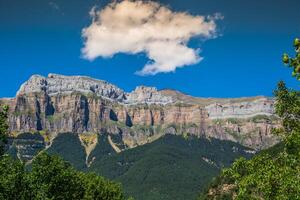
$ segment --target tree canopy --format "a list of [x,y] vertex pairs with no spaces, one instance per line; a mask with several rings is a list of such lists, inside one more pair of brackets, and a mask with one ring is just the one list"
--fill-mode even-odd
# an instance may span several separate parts
[[45,153],[42,153],[34,160],[30,170],[26,169],[24,164],[17,160],[14,160],[7,155],[2,155],[0,162],[0,199],[13,200],[17,199],[22,200],[34,199],[35,200],[82,200],[123,200],[125,197],[119,184],[109,181],[104,178],[91,173],[85,173],[77,171],[68,163],[64,161],[58,156],[51,156]]
[[8,110],[8,106],[3,105],[0,109],[0,156],[3,155],[4,151],[4,146],[7,141],[7,131],[8,127],[7,120]]
[[[241,158],[234,162],[231,168],[223,170],[220,176],[214,180],[206,192],[199,196],[199,199],[243,199],[290,200],[296,200],[300,199],[300,92],[293,90],[287,88],[284,82],[280,81],[274,93],[276,98],[275,108],[275,112],[281,119],[281,127],[273,130],[274,134],[281,138],[282,143],[260,153],[252,159],[248,160]],[[283,55],[283,62],[293,69],[293,76],[300,80],[300,57],[299,53],[300,47],[300,42],[297,38],[294,43],[296,54],[295,58],[291,58],[286,54]]]
[[295,50],[296,53],[294,57],[291,57],[287,54],[286,53],[284,54],[282,59],[284,63],[285,64],[291,68],[293,69],[292,74],[292,76],[297,78],[297,80],[300,80],[300,39],[298,38],[296,38],[294,42],[294,46]]

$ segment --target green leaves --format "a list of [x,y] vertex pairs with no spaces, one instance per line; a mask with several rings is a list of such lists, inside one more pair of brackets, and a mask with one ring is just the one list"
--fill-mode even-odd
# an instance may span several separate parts
[[282,61],[286,64],[290,63],[289,62],[289,56],[285,53],[283,56]]
[[299,48],[300,46],[300,39],[298,38],[297,37],[294,41],[294,46],[295,48]]
[[7,134],[8,126],[7,122],[8,110],[9,110],[8,106],[5,105],[0,108],[0,156],[3,155],[4,151],[4,146],[7,141]]
[[32,166],[32,170],[30,174],[29,174],[31,182],[31,187],[35,197],[42,196],[47,199],[67,200],[78,199],[82,199],[84,195],[84,188],[79,178],[77,171],[71,167],[69,163],[65,162],[57,156],[51,156],[46,154],[42,154],[33,161]]
[[27,179],[25,175],[26,173],[24,169],[24,165],[20,162],[19,161],[15,161],[11,158],[5,155],[0,157],[0,199],[12,200],[19,199],[21,200],[30,199],[30,195],[28,192],[28,188]]
[[294,41],[294,46],[296,54],[295,54],[294,58],[293,58],[289,56],[285,53],[283,56],[282,60],[284,64],[288,65],[289,67],[293,69],[292,74],[292,76],[296,78],[298,80],[300,80],[300,39],[298,38],[297,37]]
[[[240,159],[235,162],[232,167],[223,171],[221,176],[218,180],[218,184],[214,184],[214,188],[210,188],[210,191],[216,191],[210,195],[206,195],[206,199],[223,199],[224,194],[230,194],[231,198],[235,197],[235,199],[267,199],[271,200],[292,199],[300,199],[300,180],[299,159],[284,152],[282,152],[277,155],[270,155],[266,153],[258,155],[250,160]],[[229,185],[233,185],[230,190],[224,190]]]
[[[236,161],[231,168],[223,170],[223,172],[214,185],[209,191],[205,198],[206,199],[223,199],[225,193],[226,194],[230,195],[230,199],[245,199],[284,200],[300,200],[300,91],[290,90],[286,87],[285,83],[281,81],[274,92],[276,97],[275,110],[276,114],[281,118],[281,127],[274,130],[273,133],[281,137],[283,142],[284,148],[281,148],[280,151],[265,151],[259,154],[250,160],[240,159]],[[299,53],[300,49],[300,39],[295,39],[294,44],[296,55],[293,59],[286,54],[284,54],[282,58],[283,63],[294,69],[293,70],[292,75],[300,81],[300,57]],[[235,184],[230,191],[224,191],[224,186],[229,184]]]
[[300,91],[288,90],[283,82],[279,82],[277,88],[274,93],[276,97],[276,101],[275,108],[276,113],[282,120],[282,128],[276,130],[277,134],[281,136],[285,144],[285,149],[287,153],[300,156]]
[[80,173],[80,178],[85,188],[84,198],[82,199],[89,200],[119,200],[124,199],[124,196],[122,192],[121,187],[120,185],[109,181],[103,178],[96,175],[97,174],[91,173],[86,174],[84,173]]
[[[236,199],[268,199],[272,200],[291,199],[300,199],[300,118],[300,95],[299,91],[290,90],[286,87],[285,83],[281,81],[278,86],[274,93],[276,97],[275,110],[276,114],[282,119],[282,127],[273,131],[278,135],[281,136],[284,143],[284,147],[282,151],[271,155],[267,153],[263,153],[248,161],[244,159],[240,159],[235,162],[230,169],[224,170],[222,176],[226,180],[231,180],[230,183],[234,183],[236,187],[235,192]],[[282,57],[284,62],[290,62],[286,54]],[[299,45],[299,40],[295,41],[295,45]]]
[[0,158],[0,199],[13,200],[26,200],[30,199],[35,200],[105,200],[121,200],[125,199],[120,185],[116,184],[94,174],[87,174],[77,171],[68,163],[64,161],[58,156],[53,156],[43,153],[33,161],[31,171],[26,171],[23,164],[19,161],[14,160],[5,155]]
[[30,199],[35,200],[96,200],[121,200],[125,199],[120,185],[116,184],[94,174],[85,174],[77,171],[68,163],[64,161],[58,156],[53,156],[43,153],[33,160],[31,171],[26,171],[23,164],[19,160],[14,160],[3,154],[6,140],[8,126],[7,121],[9,106],[3,106],[0,110],[0,199],[11,200],[26,200]]

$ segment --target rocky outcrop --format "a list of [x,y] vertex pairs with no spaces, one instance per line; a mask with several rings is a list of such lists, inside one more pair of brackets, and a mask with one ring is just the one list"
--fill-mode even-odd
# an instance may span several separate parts
[[252,117],[258,115],[272,115],[274,110],[274,101],[270,99],[266,98],[259,98],[259,99],[252,101],[248,101],[236,103],[227,103],[223,104],[219,103],[216,103],[206,106],[205,107],[209,115],[209,118],[213,119],[230,118],[247,118]]
[[127,98],[125,102],[129,104],[138,104],[142,103],[149,104],[167,104],[174,103],[175,101],[172,97],[168,96],[166,96],[157,91],[157,89],[153,87],[138,86],[133,92],[132,92],[126,95],[127,97]]
[[39,75],[34,75],[27,81],[22,85],[20,89],[17,93],[17,95],[20,95],[43,92],[50,96],[54,96],[58,94],[67,94],[75,92],[80,92],[85,94],[90,93],[107,98],[114,100],[118,100],[121,101],[125,98],[125,94],[122,90],[115,86],[105,81],[90,79],[92,78],[81,76],[66,76],[54,74],[49,74],[47,78]]
[[76,92],[82,93],[104,98],[126,104],[140,104],[142,103],[153,104],[157,103],[162,104],[172,103],[175,101],[170,97],[162,95],[158,92],[156,88],[150,87],[141,86],[136,88],[136,90],[130,93],[125,92],[116,86],[105,81],[92,79],[92,78],[81,76],[66,76],[55,74],[49,74],[47,78],[39,75],[34,75],[27,81],[23,84],[17,93],[17,96],[35,93],[45,93],[50,96],[53,96],[61,94],[67,95]]
[[159,91],[154,88],[142,86],[130,93],[125,92],[121,89],[107,82],[80,76],[66,76],[50,74],[46,77],[35,75],[22,85],[15,98],[9,99],[2,99],[0,103],[10,105],[9,123],[11,135],[17,135],[24,132],[42,132],[52,139],[58,134],[64,132],[70,132],[78,134],[103,133],[120,136],[125,148],[130,148],[150,142],[166,134],[176,134],[186,136],[190,135],[235,141],[252,148],[259,149],[269,147],[278,141],[271,133],[271,129],[279,125],[278,121],[273,114],[274,100],[262,97],[235,99],[208,99],[191,97],[177,92]]

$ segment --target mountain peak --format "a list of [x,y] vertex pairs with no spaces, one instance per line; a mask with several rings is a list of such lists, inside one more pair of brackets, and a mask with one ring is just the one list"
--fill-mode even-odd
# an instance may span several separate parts
[[127,94],[127,102],[131,104],[145,103],[150,104],[165,104],[174,103],[176,100],[170,96],[167,96],[158,91],[155,87],[139,86],[135,88],[135,90],[130,93]]
[[82,76],[67,76],[56,74],[50,73],[47,78],[39,75],[34,75],[30,77],[30,79],[23,84],[17,93],[17,95],[39,92],[45,92],[50,96],[58,94],[62,94],[76,92],[89,93],[93,93],[100,96],[114,100],[122,101],[125,97],[125,92],[116,86],[105,81],[93,79],[88,77]]
[[33,93],[38,93],[43,92],[50,96],[53,96],[59,94],[68,94],[74,92],[79,92],[85,94],[91,93],[97,96],[109,99],[109,100],[116,101],[126,104],[138,104],[142,103],[151,104],[165,104],[174,102],[173,98],[162,94],[154,87],[138,86],[135,90],[130,93],[124,91],[118,87],[106,81],[94,79],[86,76],[68,76],[57,74],[51,73],[46,77],[39,75],[33,75],[22,85],[16,95],[23,95]]

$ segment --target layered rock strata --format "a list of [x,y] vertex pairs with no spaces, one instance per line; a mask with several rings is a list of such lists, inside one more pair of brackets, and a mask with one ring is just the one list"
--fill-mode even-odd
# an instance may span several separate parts
[[103,133],[120,136],[127,149],[150,142],[166,134],[176,134],[186,136],[190,135],[234,141],[255,149],[260,149],[268,147],[274,144],[278,141],[271,133],[272,128],[277,127],[279,123],[278,119],[274,116],[274,100],[266,97],[259,97],[235,99],[208,99],[191,97],[175,91],[165,90],[159,91],[155,88],[142,86],[129,93],[108,82],[81,76],[64,76],[49,73],[48,77],[34,75],[22,85],[15,98],[7,99],[1,99],[0,103],[10,105],[9,123],[11,135],[17,135],[24,132],[39,132],[51,141],[58,133],[69,132],[76,134]]

